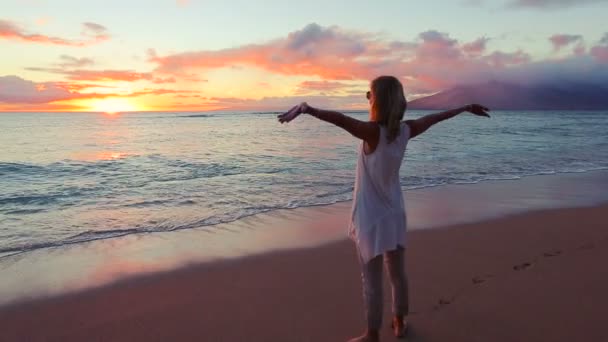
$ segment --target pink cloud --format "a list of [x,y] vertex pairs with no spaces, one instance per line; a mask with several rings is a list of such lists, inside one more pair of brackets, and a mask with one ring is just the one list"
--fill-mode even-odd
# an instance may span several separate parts
[[322,92],[326,94],[331,93],[351,87],[352,85],[340,82],[335,82],[329,81],[323,80],[325,81],[304,81],[298,84],[295,94],[307,94],[313,92]]
[[15,40],[24,42],[35,43],[58,45],[80,47],[86,46],[101,42],[109,39],[106,28],[101,25],[93,23],[84,23],[82,34],[88,39],[84,40],[72,40],[33,33],[28,33],[17,25],[7,20],[0,20],[0,39]]
[[580,35],[558,34],[556,34],[552,36],[549,39],[553,45],[555,51],[559,51],[560,49],[573,43],[579,42],[578,43],[582,43],[583,37]]
[[592,56],[598,61],[602,63],[608,63],[608,33],[605,33],[603,37],[601,39],[596,46],[592,47],[590,51],[590,55]]
[[590,54],[599,61],[601,62],[608,63],[608,46],[596,46],[591,49]]

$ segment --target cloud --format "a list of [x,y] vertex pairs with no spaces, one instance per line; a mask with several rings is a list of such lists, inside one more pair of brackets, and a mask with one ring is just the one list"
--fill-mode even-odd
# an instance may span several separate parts
[[0,76],[0,103],[13,104],[46,104],[56,102],[79,99],[85,99],[115,97],[134,97],[148,95],[185,94],[198,93],[195,91],[166,89],[158,88],[154,89],[147,88],[139,91],[127,93],[81,93],[77,91],[87,88],[99,87],[95,85],[84,85],[72,84],[64,82],[35,82],[12,75],[8,76]]
[[17,76],[2,76],[0,79],[0,102],[11,103],[17,103],[36,104],[67,100],[77,97],[75,94],[67,90],[57,83],[53,82],[47,82],[37,83],[23,79]]
[[569,45],[573,43],[577,43],[582,44],[584,38],[580,35],[560,34],[554,34],[556,35],[552,35],[549,39],[552,44],[553,44],[554,50],[554,51],[558,51],[562,48]]
[[[432,64],[446,62],[453,65],[454,60],[460,61],[464,55],[455,39],[451,39],[447,34],[432,30],[421,33],[417,42],[388,41],[377,35],[344,30],[336,26],[323,27],[313,23],[282,38],[276,39],[263,44],[253,44],[221,50],[190,51],[161,57],[153,50],[148,51],[148,60],[159,65],[155,71],[180,75],[190,70],[205,70],[242,65],[260,68],[273,73],[285,75],[316,76],[326,80],[368,80],[380,74],[396,74],[400,76],[417,77],[416,64],[427,64],[430,70]],[[469,52],[481,49],[481,46],[469,47]],[[484,45],[486,40],[481,39],[477,44]],[[441,65],[433,65],[438,72]]]
[[84,28],[82,34],[83,35],[90,38],[92,42],[99,42],[110,39],[110,37],[107,32],[107,28],[102,25],[90,22],[83,23]]
[[175,83],[176,79],[173,77],[168,77],[164,78],[160,77],[156,77],[152,72],[138,72],[131,70],[100,70],[78,69],[50,68],[28,67],[25,70],[33,71],[37,71],[57,74],[66,75],[68,80],[76,81],[99,82],[117,81],[132,82],[144,80],[159,84],[164,83]]
[[89,66],[94,64],[93,60],[89,58],[77,58],[72,56],[66,55],[61,55],[60,58],[61,62],[57,63],[57,66],[64,68],[80,67]]
[[608,63],[608,33],[605,33],[603,37],[601,39],[596,46],[592,47],[590,51],[590,55],[594,57],[598,62],[604,63]]
[[472,42],[464,44],[461,49],[466,53],[473,56],[478,56],[485,52],[487,42],[491,39],[483,37]]
[[529,54],[526,53],[521,50],[512,53],[508,53],[496,51],[489,55],[482,58],[491,66],[498,68],[503,68],[507,66],[514,65],[519,65],[524,64],[530,62],[531,58]]
[[608,87],[608,64],[598,63],[593,56],[586,55],[584,56],[573,56],[567,59],[538,61],[524,64],[512,69],[507,69],[497,70],[491,74],[492,79],[512,82],[522,84],[593,84]]
[[35,20],[35,23],[40,26],[44,26],[48,24],[51,19],[49,17],[43,16],[44,17],[40,17]]
[[189,5],[190,4],[190,0],[176,0],[176,4],[180,7],[185,7]]
[[[264,44],[252,44],[239,47],[213,51],[195,51],[160,57],[153,51],[149,52],[149,60],[158,64],[157,71],[179,75],[189,69],[211,69],[241,65],[255,66],[274,73],[289,75],[315,75],[330,79],[352,79],[365,72],[359,63],[353,63],[352,59],[365,54],[371,58],[375,58],[380,55],[372,41],[363,34],[343,31],[336,27],[324,28],[316,24],[310,24],[301,30],[289,33],[287,37]],[[383,53],[389,52],[385,46]]]
[[584,5],[589,4],[607,2],[607,0],[513,0],[508,2],[506,6],[512,8],[523,8],[546,9],[555,9],[571,7]]
[[101,25],[89,22],[83,24],[83,30],[82,35],[86,37],[86,40],[73,40],[34,33],[29,33],[25,30],[14,23],[9,21],[0,19],[0,39],[14,40],[31,43],[49,44],[56,45],[80,47],[91,45],[107,40],[110,38],[105,27]]
[[[432,93],[458,84],[484,82],[518,72],[529,67],[540,71],[530,73],[540,80],[550,79],[553,75],[543,75],[550,70],[542,67],[543,63],[551,60],[533,60],[530,54],[521,49],[514,51],[490,50],[488,46],[489,38],[482,37],[470,42],[461,42],[444,32],[433,30],[421,32],[414,41],[394,41],[377,34],[345,30],[336,26],[324,27],[313,23],[282,37],[259,44],[252,44],[219,50],[190,51],[163,56],[152,49],[148,51],[148,60],[157,65],[155,72],[180,75],[195,71],[199,73],[218,68],[239,67],[249,67],[258,68],[278,75],[316,77],[327,82],[368,81],[382,74],[395,75],[406,84],[407,91],[413,94]],[[576,44],[572,58],[586,56],[582,37],[575,36],[563,38],[556,34],[556,45]],[[297,88],[297,94],[303,94],[307,91],[328,92],[320,87],[333,83],[303,84]],[[603,45],[593,49],[597,61],[604,60],[605,53]],[[591,68],[595,62],[592,58],[579,59],[577,63],[588,63]],[[551,70],[555,75],[570,74],[568,70]],[[567,68],[577,65],[580,69],[583,64],[567,63],[563,66]],[[586,75],[596,80],[595,75]],[[537,81],[531,78],[527,82]],[[581,68],[586,72],[589,68]]]
[[290,108],[296,104],[307,101],[323,108],[348,110],[349,109],[364,109],[369,104],[363,95],[335,96],[320,95],[314,96],[308,95],[306,96],[267,97],[260,99],[248,99],[232,98],[214,97],[206,99],[205,106],[220,109],[230,109],[237,110],[241,109],[254,110],[274,110],[281,111]]
[[334,82],[324,80],[326,81],[304,81],[297,85],[297,88],[295,92],[298,95],[304,94],[308,94],[312,92],[322,92],[327,94],[353,87],[353,85],[341,82]]

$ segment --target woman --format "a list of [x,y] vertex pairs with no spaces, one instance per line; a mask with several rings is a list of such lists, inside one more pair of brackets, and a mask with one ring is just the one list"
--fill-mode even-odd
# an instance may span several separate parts
[[464,112],[469,112],[479,116],[489,117],[487,108],[477,104],[468,105],[463,107],[425,116],[415,120],[402,121],[407,105],[402,85],[397,78],[390,76],[380,76],[372,81],[367,95],[370,105],[369,122],[361,121],[337,112],[313,108],[304,102],[277,117],[281,123],[290,122],[301,114],[306,113],[344,129],[362,141],[359,151],[349,235],[356,243],[362,269],[363,292],[366,310],[367,328],[364,334],[349,342],[372,342],[379,341],[379,331],[382,321],[383,304],[382,291],[382,266],[383,260],[390,276],[393,301],[393,313],[392,328],[396,337],[404,337],[407,327],[406,317],[408,313],[408,289],[404,261],[406,229],[406,216],[399,176],[399,172],[409,139],[416,137],[435,124]]

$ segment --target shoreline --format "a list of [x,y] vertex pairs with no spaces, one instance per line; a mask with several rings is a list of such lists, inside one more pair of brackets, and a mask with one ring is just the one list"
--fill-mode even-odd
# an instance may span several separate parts
[[[364,326],[359,267],[354,246],[350,241],[340,240],[313,247],[276,251],[217,262],[194,264],[170,271],[133,277],[92,289],[40,299],[18,302],[0,307],[0,327],[6,340],[56,341],[81,341],[94,336],[98,340],[129,341],[141,340],[280,341],[341,341],[360,332]],[[608,252],[608,232],[604,224],[608,202],[597,206],[561,209],[545,209],[472,223],[458,224],[436,229],[419,229],[409,233],[406,260],[410,282],[411,304],[409,341],[514,341],[535,341],[604,340],[608,335],[603,326],[603,304],[607,299],[608,274],[602,271]],[[382,331],[384,341],[394,340],[386,327],[390,311],[390,289],[385,281],[385,322]]]
[[[599,168],[590,170],[578,171],[549,172],[518,176],[511,178],[506,178],[484,179],[473,182],[461,182],[437,184],[418,186],[407,188],[402,188],[402,192],[406,197],[406,193],[429,190],[439,187],[471,186],[488,183],[516,181],[524,180],[528,178],[551,176],[557,177],[565,175],[581,175],[599,173],[608,173],[608,168]],[[68,248],[74,245],[92,243],[99,241],[114,239],[119,239],[126,236],[141,234],[163,234],[170,233],[182,230],[181,228],[176,230],[162,231],[144,231],[133,233],[123,233],[113,236],[102,237],[79,241],[63,241],[55,243],[51,242],[36,244],[41,246],[23,250],[16,250],[0,251],[0,262],[5,258],[47,249],[62,248]],[[283,211],[300,210],[310,208],[328,207],[346,203],[350,204],[353,199],[347,199],[329,203],[312,204],[294,207],[279,207],[263,211],[242,216],[237,218],[222,222],[210,224],[192,228],[185,228],[184,230],[195,229],[206,229],[234,223],[248,218],[254,216],[269,214],[278,211]],[[593,202],[583,204],[582,206],[601,203],[602,200]],[[428,228],[437,228],[447,224],[429,226]],[[477,222],[488,218],[479,217]],[[565,208],[570,207],[566,205],[560,207]],[[513,213],[505,213],[508,215]],[[608,200],[607,195],[605,200]],[[475,222],[475,220],[468,222]]]
[[[0,258],[0,276],[7,281],[0,282],[0,305],[32,298],[52,296],[99,287],[127,278],[168,271],[193,264],[212,263],[223,260],[245,258],[277,251],[315,247],[346,239],[346,225],[351,202],[347,201],[329,205],[278,210],[254,215],[232,222],[205,228],[158,233],[134,234],[112,239],[97,240],[80,244],[38,250]],[[595,206],[608,200],[601,187],[608,179],[608,171],[536,176],[515,180],[505,180],[472,184],[455,184],[409,191],[406,194],[409,234],[416,231],[470,223],[478,223],[544,209]]]

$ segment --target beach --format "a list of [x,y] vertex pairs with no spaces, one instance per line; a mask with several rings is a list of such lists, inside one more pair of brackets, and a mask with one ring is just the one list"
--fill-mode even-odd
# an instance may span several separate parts
[[[0,245],[0,342],[135,342],[144,341],[273,342],[377,340],[381,291],[384,302],[380,341],[397,341],[391,326],[402,336],[406,270],[408,342],[608,342],[608,50],[607,1],[394,1],[316,2],[188,1],[127,2],[110,1],[3,1],[0,25],[3,62],[0,71]],[[379,283],[380,254],[386,254],[383,283]],[[393,315],[392,296],[398,299]]]
[[[0,313],[1,341],[343,341],[364,328],[360,281],[355,248],[350,241],[340,241],[318,247],[278,252],[184,268],[170,272],[130,279],[92,290],[3,307]],[[411,232],[407,253],[407,266],[411,292],[410,341],[606,341],[608,334],[603,325],[608,283],[605,261],[608,257],[608,232],[604,221],[608,204],[595,207],[539,211],[471,224]],[[385,293],[385,317],[390,317],[390,290],[387,286]],[[394,340],[386,323],[382,332],[384,341]]]
[[[0,341],[139,341],[143,340],[216,341],[344,341],[363,330],[364,322],[359,265],[354,244],[344,236],[350,201],[337,204],[263,213],[218,226],[213,234],[204,229],[127,236],[13,255],[0,259],[0,292],[3,304],[0,308]],[[608,256],[608,232],[605,221],[608,205],[593,195],[593,187],[600,192],[607,173],[602,171],[592,173],[537,176],[523,179],[437,187],[406,192],[410,225],[406,257],[410,289],[410,341],[605,341],[608,337],[603,324],[608,282],[605,261]],[[390,334],[390,288],[385,280],[385,328],[382,332],[384,341],[396,340]]]

